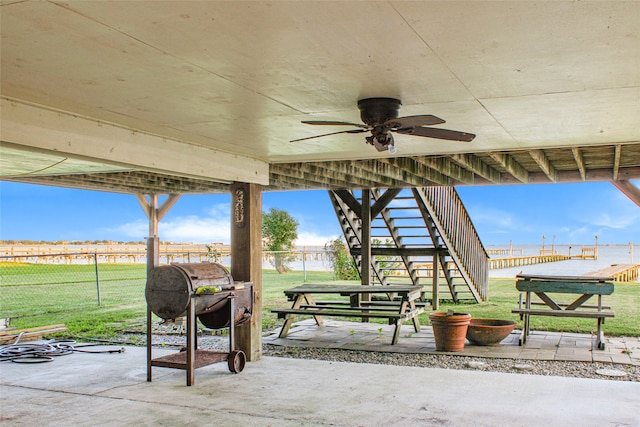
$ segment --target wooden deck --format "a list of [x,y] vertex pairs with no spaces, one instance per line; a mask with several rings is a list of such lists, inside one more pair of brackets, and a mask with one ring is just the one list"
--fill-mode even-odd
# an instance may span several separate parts
[[586,276],[611,277],[613,281],[622,282],[629,282],[636,281],[640,274],[640,264],[614,264],[609,267],[596,271],[584,274]]
[[524,256],[504,258],[495,258],[489,259],[489,269],[501,269],[522,266],[562,261],[572,259],[566,255],[555,254],[553,255],[540,255]]

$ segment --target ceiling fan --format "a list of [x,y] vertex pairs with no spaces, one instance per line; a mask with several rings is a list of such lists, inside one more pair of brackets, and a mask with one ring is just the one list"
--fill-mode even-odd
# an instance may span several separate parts
[[296,139],[289,142],[296,142],[338,134],[371,132],[371,136],[365,137],[367,143],[374,146],[378,151],[388,150],[393,155],[396,151],[392,132],[403,134],[447,140],[470,142],[475,138],[475,134],[440,128],[427,127],[444,123],[445,121],[433,115],[421,115],[398,117],[398,112],[402,102],[398,99],[377,97],[358,100],[358,107],[361,113],[362,124],[339,121],[302,121],[303,124],[333,126],[354,126],[358,129],[352,129]]

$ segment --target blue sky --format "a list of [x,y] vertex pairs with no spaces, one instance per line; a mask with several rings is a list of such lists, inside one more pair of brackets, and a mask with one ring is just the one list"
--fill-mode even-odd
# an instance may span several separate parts
[[[555,234],[555,243],[591,244],[597,234],[600,243],[640,243],[640,209],[609,182],[591,183],[498,186],[456,187],[485,245],[539,244],[544,234],[548,240]],[[134,196],[120,194],[5,182],[0,181],[0,240],[95,240],[142,241],[148,234],[147,219]],[[186,195],[181,197],[160,223],[160,237],[163,241],[200,243],[229,242],[230,195]],[[273,207],[286,210],[300,223],[298,245],[322,245],[341,233],[326,191],[263,192],[263,211]],[[633,182],[640,187],[640,181]]]

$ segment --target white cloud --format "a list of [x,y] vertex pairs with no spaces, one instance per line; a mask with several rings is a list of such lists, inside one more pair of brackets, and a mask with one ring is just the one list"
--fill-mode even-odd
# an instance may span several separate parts
[[162,240],[176,242],[185,242],[202,243],[221,242],[227,244],[230,242],[230,221],[229,216],[225,217],[217,217],[213,218],[207,217],[188,216],[186,217],[178,217],[170,221],[159,223],[159,234]]
[[628,239],[637,240],[640,236],[640,209],[623,194],[615,189],[611,189],[600,196],[599,201],[588,209],[583,209],[576,213],[572,216],[574,221],[584,225],[582,228],[589,228],[591,235],[608,236],[612,236],[612,240]]
[[214,217],[224,217],[229,218],[230,216],[230,203],[221,203],[211,206],[207,211],[208,214]]
[[[230,244],[230,203],[222,203],[212,206],[206,210],[206,214],[201,216],[194,215],[175,217],[161,220],[159,224],[159,236],[162,241],[181,242],[204,243],[220,242],[226,244]],[[323,246],[340,235],[339,230],[333,230],[315,231],[317,224],[311,221],[308,225],[304,219],[298,228],[298,238],[294,244],[301,246]],[[122,240],[141,240],[148,236],[148,222],[140,220],[112,228],[106,231],[120,235]]]
[[601,227],[617,229],[626,229],[640,223],[640,209],[636,209],[636,212],[627,211],[627,212],[618,210],[614,212],[602,212],[600,213],[590,221],[593,225]]
[[590,228],[586,226],[582,226],[582,227],[574,229],[568,231],[567,235],[569,236],[569,242],[579,242],[588,241],[594,237],[595,233]]
[[324,246],[326,243],[339,237],[339,235],[332,235],[334,236],[326,235],[321,235],[314,232],[304,231],[298,230],[298,238],[295,242],[296,246]]
[[474,211],[469,213],[471,219],[478,228],[488,229],[493,233],[503,233],[510,232],[515,230],[520,231],[530,231],[531,227],[522,225],[521,221],[511,213],[503,210],[483,207],[475,207]]
[[[162,241],[202,243],[222,242],[229,245],[230,239],[230,203],[222,203],[213,206],[207,210],[205,216],[192,215],[175,217],[161,220],[158,225],[158,233]],[[149,235],[149,226],[147,221],[140,220],[129,223],[106,229],[107,232],[119,235],[119,239],[141,240]]]
[[[142,240],[149,235],[149,227],[148,222],[142,220],[138,220],[133,222],[123,224],[115,227],[105,228],[102,229],[106,234],[110,235],[114,234],[116,240],[131,240],[138,241]],[[125,236],[123,238],[119,236]]]

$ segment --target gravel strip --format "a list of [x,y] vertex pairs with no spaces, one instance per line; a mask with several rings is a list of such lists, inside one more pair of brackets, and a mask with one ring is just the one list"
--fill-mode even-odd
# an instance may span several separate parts
[[[556,376],[640,382],[640,366],[595,362],[552,361],[503,359],[433,354],[413,354],[316,348],[292,347],[263,344],[263,356],[359,363],[451,369],[473,370],[531,375]],[[203,335],[198,337],[198,348],[217,351],[228,351],[228,336]],[[153,345],[159,347],[179,348],[186,345],[186,337],[177,333],[164,333],[153,335]],[[146,345],[146,334],[123,334],[120,339],[126,344],[137,345]]]

